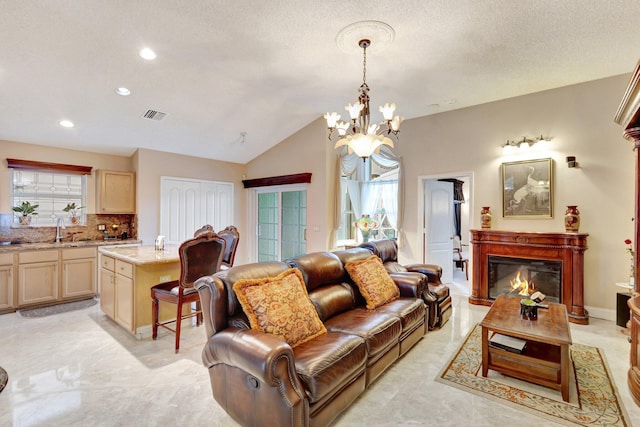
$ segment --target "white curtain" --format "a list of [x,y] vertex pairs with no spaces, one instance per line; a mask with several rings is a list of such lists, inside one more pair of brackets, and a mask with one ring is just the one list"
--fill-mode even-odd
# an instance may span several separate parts
[[382,208],[384,209],[390,224],[393,228],[398,229],[397,225],[398,217],[398,181],[373,181],[362,183],[362,197],[363,203],[362,212],[372,216]]

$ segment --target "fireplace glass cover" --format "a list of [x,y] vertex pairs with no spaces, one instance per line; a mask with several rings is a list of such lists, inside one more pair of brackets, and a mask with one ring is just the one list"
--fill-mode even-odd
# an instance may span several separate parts
[[488,272],[489,298],[494,299],[501,295],[522,296],[530,295],[536,291],[543,293],[546,297],[544,301],[557,303],[561,302],[561,293],[562,261],[557,261],[496,256],[490,255]]

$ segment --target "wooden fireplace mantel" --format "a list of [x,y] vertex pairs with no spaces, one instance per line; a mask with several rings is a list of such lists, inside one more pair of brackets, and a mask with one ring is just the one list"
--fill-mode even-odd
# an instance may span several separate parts
[[479,305],[492,305],[493,300],[489,298],[488,267],[490,255],[531,259],[540,259],[562,262],[562,279],[561,302],[566,306],[570,323],[588,324],[588,313],[584,307],[584,252],[587,248],[587,233],[520,232],[499,230],[470,230],[473,255],[472,289],[469,303]]

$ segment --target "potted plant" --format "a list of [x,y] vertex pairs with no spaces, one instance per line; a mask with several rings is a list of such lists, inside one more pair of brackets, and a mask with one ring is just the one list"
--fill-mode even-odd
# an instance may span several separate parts
[[31,215],[37,215],[36,209],[40,206],[38,205],[32,205],[27,201],[22,203],[20,206],[14,206],[12,209],[14,212],[21,213],[21,216],[19,217],[20,225],[29,225],[31,221]]
[[85,208],[81,206],[76,206],[75,202],[71,203],[68,203],[64,209],[63,207],[63,211],[69,213],[70,215],[72,225],[73,224],[78,224],[80,220],[78,213],[79,210]]

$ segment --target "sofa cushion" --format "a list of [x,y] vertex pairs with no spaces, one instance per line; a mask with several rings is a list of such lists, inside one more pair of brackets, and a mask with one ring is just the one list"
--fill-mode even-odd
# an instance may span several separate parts
[[413,330],[425,321],[426,307],[423,301],[419,299],[409,298],[399,298],[380,307],[375,311],[385,313],[396,316],[400,319],[402,326],[402,334],[401,338],[403,338],[406,333]]
[[373,255],[363,260],[348,262],[345,267],[353,281],[355,282],[366,301],[366,308],[372,309],[398,298],[400,294],[397,286],[391,278],[383,265],[381,260],[377,256]]
[[324,322],[333,316],[351,309],[355,308],[356,302],[356,297],[354,287],[346,283],[335,283],[311,290],[308,290],[309,296],[318,313],[320,319]]
[[329,331],[334,331],[348,333],[360,336],[364,339],[367,347],[367,351],[370,359],[398,343],[402,329],[402,323],[398,316],[394,314],[389,314],[376,310],[354,309],[333,317],[324,324]]
[[232,286],[242,307],[250,322],[251,328],[282,337],[288,343],[294,347],[325,333],[326,329],[309,298],[300,271],[296,269],[290,269],[276,276],[258,279],[244,279],[238,281]]
[[321,335],[294,348],[294,360],[296,371],[311,404],[337,392],[353,381],[356,377],[363,373],[366,365],[367,357],[366,347],[363,339],[355,335],[329,331],[325,334]]

